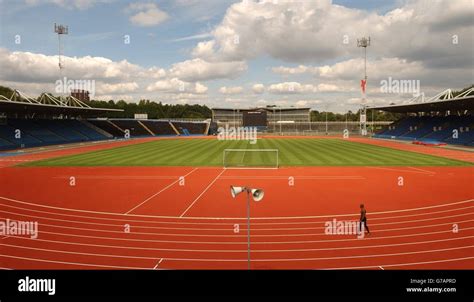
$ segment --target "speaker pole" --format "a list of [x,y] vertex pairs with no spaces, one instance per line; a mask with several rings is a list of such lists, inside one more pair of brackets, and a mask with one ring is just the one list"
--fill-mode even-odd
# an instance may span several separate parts
[[250,270],[250,248],[250,195],[251,191],[250,189],[246,189],[247,191],[247,225],[248,249],[248,270]]

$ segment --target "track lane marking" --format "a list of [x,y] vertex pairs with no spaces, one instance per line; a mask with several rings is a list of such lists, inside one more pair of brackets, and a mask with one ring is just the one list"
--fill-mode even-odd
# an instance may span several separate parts
[[227,169],[223,169],[214,179],[201,193],[186,209],[179,217],[179,218],[183,218],[184,216],[194,205],[207,191],[218,179],[226,170]]
[[437,173],[435,172],[426,170],[418,168],[412,167],[407,167],[416,171],[418,171],[423,172],[429,174],[435,175]]
[[[44,213],[60,216],[65,216],[69,217],[93,219],[97,220],[120,221],[121,223],[126,222],[139,222],[157,224],[199,225],[209,224],[210,225],[228,225],[232,222],[221,223],[207,222],[175,222],[171,221],[165,222],[141,220],[120,220],[107,218],[83,216],[77,215],[61,214],[52,212],[29,209],[4,204],[0,204],[0,208],[2,206],[31,212]],[[396,219],[408,217],[428,215],[449,212],[462,210],[472,208],[474,208],[474,206],[451,209],[442,211],[438,211],[408,215],[395,216],[371,218],[371,221],[375,220]],[[0,210],[2,212],[17,215],[40,218],[48,220],[63,221],[86,224],[112,226],[123,226],[123,224],[115,224],[95,223],[93,222],[65,220],[43,216],[36,216],[24,214],[23,213],[11,212]],[[305,224],[318,224],[326,222],[324,221],[310,221],[306,222],[254,222],[254,225],[282,225]],[[139,226],[143,228],[157,228],[159,227]],[[354,214],[351,216],[356,216],[359,214]],[[376,226],[381,224],[372,224]]]
[[[180,177],[178,177],[175,181],[170,184],[159,191],[152,195],[136,206],[125,213],[123,214],[127,215],[134,210],[138,208],[147,202],[174,185],[175,184],[180,181]],[[184,178],[191,174],[199,168],[194,168],[194,169],[182,177],[184,177]]]
[[[109,215],[113,216],[130,217],[142,217],[153,218],[174,219],[183,218],[181,219],[200,220],[248,220],[244,217],[194,217],[161,216],[153,215],[140,215],[136,214],[126,215],[119,213],[95,211],[74,209],[49,206],[21,201],[14,199],[0,196],[0,199],[2,199],[18,203],[31,205],[34,206],[55,209],[67,211]],[[293,216],[261,217],[251,217],[252,220],[268,220],[301,219],[324,218],[333,217],[356,216],[359,214],[349,214],[322,215],[318,216]],[[398,210],[375,212],[369,213],[373,215],[413,211],[423,210],[428,209],[448,206],[466,203],[474,201],[474,199],[469,199],[461,201],[450,203],[431,206]],[[99,217],[87,217],[90,219],[104,219]]]
[[[399,222],[391,222],[372,224],[373,226],[390,225],[405,223],[405,224],[426,221],[439,220],[469,215],[474,214],[474,212],[468,212],[468,213],[446,216],[414,220],[410,220]],[[42,225],[55,227],[69,229],[73,229],[105,232],[118,233],[123,233],[123,231],[106,230],[91,228],[80,228],[61,225],[47,224],[42,224]],[[70,222],[73,222],[67,220],[43,217],[44,216],[38,216],[0,210],[0,213],[5,213],[18,216],[37,218],[47,220]],[[231,229],[231,224],[229,224],[229,229],[217,229],[195,228],[181,228],[159,227],[143,227],[141,228],[156,229],[188,230],[194,230],[225,231]],[[310,230],[325,229],[325,227],[314,227],[310,228],[282,228],[260,229],[255,229],[255,231],[271,231],[275,230],[279,231],[284,230]],[[411,227],[383,230],[377,230],[375,233],[386,231],[421,228],[426,226],[414,226],[416,227]],[[134,232],[134,234],[153,235],[157,235],[161,233],[145,232]],[[441,223],[443,224],[431,225],[434,226],[453,224],[451,223]],[[123,228],[123,225],[107,225],[122,228]],[[188,235],[192,236],[192,234],[180,233],[176,235]],[[93,224],[95,223],[79,222],[85,224]],[[6,217],[0,217],[0,219],[9,219]],[[245,236],[243,235],[235,235],[234,237]],[[309,233],[306,235],[318,235]],[[305,235],[303,234],[293,234],[296,235]],[[346,221],[353,222],[352,220],[348,220]],[[325,222],[320,222],[318,223],[322,224]],[[97,224],[101,226],[105,224]],[[262,235],[254,235],[257,236],[264,236]],[[469,220],[463,222],[469,222]],[[140,229],[140,226],[136,227]],[[244,227],[243,230],[247,230]]]
[[154,270],[156,270],[162,262],[163,260],[163,258],[161,258],[158,262],[153,269]]
[[[361,246],[339,247],[320,248],[310,249],[280,249],[258,250],[253,250],[251,251],[257,253],[300,252],[310,252],[325,251],[342,250],[340,251],[349,250],[354,250],[370,248],[380,248],[400,246],[437,243],[468,239],[474,238],[474,236],[469,236],[454,238],[443,239],[424,241],[419,241],[391,244],[373,245]],[[34,242],[47,242],[67,245],[95,247],[117,249],[125,249],[140,250],[153,251],[176,252],[195,252],[200,253],[204,252],[215,253],[246,253],[249,251],[245,248],[236,250],[224,249],[187,249],[165,248],[154,248],[122,246],[115,246],[96,244],[78,243],[63,241],[39,239],[34,239]],[[4,244],[9,246],[25,248],[29,248],[28,246],[11,244]],[[27,240],[33,240],[27,237],[15,236],[11,238]],[[160,264],[163,259],[155,266]],[[108,254],[100,254],[105,256]]]
[[[88,238],[105,240],[126,241],[140,242],[159,243],[168,243],[191,244],[213,244],[217,245],[220,244],[239,245],[248,244],[245,242],[213,241],[187,241],[165,240],[134,239],[128,238],[107,237],[99,236],[83,235],[64,233],[41,231],[38,233],[57,235],[71,237]],[[323,243],[343,242],[356,241],[360,241],[360,239],[350,239],[344,238],[346,239],[318,240],[283,241],[259,241],[252,243],[255,245],[282,244],[300,244]],[[444,231],[440,231],[424,233],[419,233],[400,235],[380,237],[365,237],[364,240],[380,240],[396,238],[414,237],[447,233],[452,233],[452,230],[448,230]],[[179,234],[159,234],[165,236],[188,237],[225,237],[219,235],[215,236],[201,235],[191,235],[179,236]],[[469,230],[474,229],[474,227],[467,227],[462,230]],[[284,235],[278,235],[282,237],[291,237]],[[306,236],[312,236],[311,234]],[[263,235],[258,237],[264,237]]]
[[[356,255],[332,257],[290,258],[282,258],[252,259],[252,261],[259,262],[280,262],[303,261],[335,260],[345,259],[362,258],[385,257],[389,257],[405,255],[419,254],[441,252],[474,248],[474,244],[469,246],[464,246],[449,248],[429,250],[414,251],[397,253],[369,255]],[[154,260],[157,258],[155,257],[121,255],[115,255],[67,251],[63,250],[49,249],[30,247],[12,245],[8,244],[0,244],[1,246],[5,246],[13,248],[30,250],[34,250],[53,253],[90,256],[101,257],[132,259]],[[214,262],[238,262],[249,261],[246,259],[230,259],[226,258],[222,259],[200,258],[167,258],[167,260],[178,261]],[[243,250],[242,253],[247,253],[247,250]]]
[[[454,258],[450,259],[436,260],[432,261],[420,262],[409,263],[391,264],[386,264],[382,266],[386,267],[409,266],[412,265],[428,264],[437,263],[450,262],[467,260],[474,259],[474,256],[472,257]],[[349,267],[329,268],[324,268],[321,270],[340,270],[361,269],[374,268],[377,266],[358,266],[356,267]]]
[[[331,257],[305,258],[279,258],[257,259],[251,260],[254,262],[286,262],[330,260],[350,259],[359,258],[389,257],[406,255],[421,254],[451,251],[455,250],[470,249],[474,248],[474,244],[470,246],[465,246],[450,248],[407,252],[386,254],[367,255]],[[79,255],[94,256],[116,258],[120,258],[141,259],[145,260],[152,259],[157,259],[152,257],[134,256],[110,255],[99,254],[56,250],[51,250],[39,248],[34,248],[19,246],[11,246],[9,247],[15,248],[32,250],[36,250],[54,253]],[[167,258],[167,260],[178,261],[205,262],[247,262],[247,259],[221,259],[199,258]],[[0,244],[4,246],[9,246],[5,244]]]
[[[388,171],[401,172],[415,173],[427,175],[432,175],[433,173],[434,172],[422,171],[424,172],[417,170],[408,170],[389,168],[385,167],[367,166],[367,168],[374,169],[384,170]],[[410,168],[412,167],[407,167]]]
[[118,266],[106,265],[97,264],[83,263],[73,262],[57,261],[44,259],[23,257],[11,255],[4,254],[0,254],[0,259],[1,257],[31,261],[42,262],[71,265],[80,266],[95,267],[106,268],[127,269],[149,270],[149,268],[141,267]]
[[[123,229],[123,224],[107,224],[65,220],[41,216],[31,215],[20,213],[0,210],[0,213],[4,213],[16,216],[29,217],[46,220],[80,224],[105,226],[110,227],[115,227],[121,229]],[[230,223],[226,224],[229,228],[201,228],[203,227],[191,228],[164,227],[142,226],[135,225],[135,229],[147,229],[170,230],[188,230],[195,231],[193,230],[206,231],[227,231],[234,226]],[[399,222],[376,223],[370,225],[373,226],[390,225],[402,223],[411,223],[423,221],[438,220],[474,214],[474,212],[465,213],[456,215],[436,217],[426,219],[410,220]],[[314,230],[325,229],[325,227],[298,227],[294,228],[254,228],[254,231],[282,231],[305,230]],[[52,224],[47,224],[41,223],[42,225],[60,228],[71,229],[94,231],[98,231],[118,233],[123,233],[123,230],[120,231],[115,231],[106,229],[73,227],[64,225]],[[457,222],[449,222],[447,223],[443,223],[424,226],[419,226],[379,230],[375,230],[378,232],[412,229],[445,225],[450,225]],[[136,234],[152,235],[158,233],[148,232],[133,232]],[[6,220],[10,217],[0,217],[1,220]],[[465,220],[458,223],[474,221],[474,220]],[[357,220],[343,220],[349,222],[353,222]],[[322,224],[325,222],[322,221],[317,224]],[[240,230],[246,230],[245,227]],[[466,208],[472,208],[471,206]]]

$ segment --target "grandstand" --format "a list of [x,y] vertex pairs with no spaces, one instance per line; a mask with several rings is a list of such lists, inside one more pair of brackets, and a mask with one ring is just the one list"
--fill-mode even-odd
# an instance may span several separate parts
[[[231,127],[252,126],[261,132],[284,135],[315,135],[340,134],[346,129],[353,134],[358,134],[360,131],[360,122],[348,121],[331,121],[319,122],[311,121],[311,108],[279,107],[263,107],[259,108],[249,108],[245,109],[229,108],[212,108],[212,121],[215,128],[212,132],[215,132],[218,127]],[[391,124],[389,121],[372,121],[366,123],[370,129],[379,128]],[[255,117],[258,112],[265,113],[259,118]]]
[[111,119],[99,117],[107,113],[124,111],[119,109],[94,108],[72,96],[62,100],[47,94],[43,94],[36,100],[15,89],[10,98],[0,95],[0,150],[8,150],[61,144],[87,142],[114,139],[160,136],[200,135],[206,135],[209,129],[209,121],[163,120],[146,120],[117,118]]
[[385,127],[374,135],[375,138],[403,140],[404,141],[411,141],[418,144],[439,145],[450,144],[468,146],[474,146],[474,88],[471,88],[454,97],[450,89],[446,90],[427,101],[413,102],[407,104],[399,105],[382,106],[367,108],[370,110],[378,110],[397,113],[402,113],[404,116],[399,120]]
[[285,108],[281,107],[263,107],[259,108],[249,108],[245,109],[229,108],[212,108],[212,120],[217,123],[217,127],[232,127],[249,126],[256,127],[261,131],[265,130],[271,132],[279,131],[282,127],[286,128],[297,129],[299,124],[301,130],[302,129],[310,124],[310,108],[297,108],[289,107]]

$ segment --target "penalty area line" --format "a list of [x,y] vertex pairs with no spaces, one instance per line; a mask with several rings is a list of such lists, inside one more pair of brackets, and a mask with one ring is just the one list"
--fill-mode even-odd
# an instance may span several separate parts
[[[150,200],[152,199],[172,186],[177,183],[180,179],[179,177],[178,179],[173,182],[156,193],[149,197],[139,204],[125,213],[125,215],[127,215]],[[186,177],[198,169],[199,168],[196,168],[194,169],[182,177]]]

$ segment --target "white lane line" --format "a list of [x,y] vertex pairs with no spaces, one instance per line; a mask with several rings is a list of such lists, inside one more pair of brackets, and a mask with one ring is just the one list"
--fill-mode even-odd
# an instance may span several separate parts
[[1,240],[8,238],[10,236],[5,236],[0,239]]
[[[43,234],[49,234],[57,236],[88,238],[104,240],[125,241],[136,242],[159,243],[189,244],[211,244],[218,245],[222,244],[227,245],[239,245],[248,244],[245,242],[213,241],[188,241],[166,240],[135,239],[131,238],[104,237],[102,236],[78,235],[74,234],[40,231]],[[310,240],[288,241],[259,241],[252,243],[255,245],[284,244],[300,244],[323,243],[345,242],[352,241],[361,241],[357,238],[351,239],[344,238],[346,239],[318,240]],[[453,230],[445,230],[447,231],[442,231],[423,233],[417,233],[413,234],[379,237],[366,237],[363,241],[372,240],[380,240],[396,238],[416,237],[421,236],[449,233],[451,234]],[[197,237],[208,236],[206,235],[195,235],[189,236],[186,237]],[[462,230],[469,230],[474,229],[474,227],[467,227]]]
[[[407,252],[383,254],[356,255],[332,257],[290,258],[264,258],[262,259],[258,258],[251,261],[256,262],[281,262],[304,261],[334,260],[346,259],[363,258],[386,257],[419,254],[442,252],[466,249],[473,249],[474,245],[464,246],[449,248],[430,250],[413,251]],[[0,245],[20,249],[33,250],[54,253],[62,254],[81,255],[97,257],[112,258],[136,259],[151,260],[156,260],[156,258],[143,256],[118,255],[102,254],[93,253],[77,252],[53,249],[49,249],[3,244]],[[218,259],[204,258],[167,258],[167,260],[178,261],[212,262],[238,262],[249,261],[246,259],[236,259],[222,258]],[[245,253],[248,252],[244,250],[241,252]]]
[[[108,218],[83,216],[79,215],[60,214],[52,212],[28,209],[4,204],[0,204],[0,206],[32,212],[51,214],[58,216],[62,216],[78,218],[85,218],[98,220],[115,221],[121,222],[121,224],[114,224],[98,223],[74,220],[66,220],[46,217],[44,216],[37,216],[14,212],[0,210],[0,212],[16,215],[39,218],[47,220],[61,221],[65,221],[69,223],[88,224],[95,225],[114,226],[122,228],[124,222],[162,224],[191,225],[224,225],[229,226],[230,222],[221,223],[211,222],[177,222],[169,221],[165,222],[142,220],[121,220]],[[407,215],[371,218],[370,221],[379,220],[398,219],[408,217],[429,215],[457,211],[474,208],[474,206],[469,206],[465,207],[439,211]],[[287,225],[310,224],[320,224],[327,221],[309,221],[307,222],[303,221],[301,222],[254,222],[254,225]],[[161,227],[141,226],[137,226],[143,228],[159,228]],[[370,224],[373,225],[382,225],[380,224]],[[351,216],[358,216],[355,214]]]
[[[404,246],[445,242],[468,239],[473,239],[474,236],[468,236],[464,237],[453,238],[425,241],[421,241],[402,243],[378,245],[355,246],[343,247],[318,248],[296,249],[255,249],[251,252],[258,253],[299,252],[333,251],[336,250],[353,250],[373,248],[381,248],[399,246]],[[35,242],[45,242],[59,244],[78,246],[98,247],[102,248],[136,250],[178,252],[196,252],[200,253],[204,252],[215,253],[246,253],[249,251],[245,248],[239,249],[188,249],[166,248],[149,248],[145,247],[123,246],[106,245],[83,243],[77,243],[66,241],[62,241],[39,239],[34,239]],[[16,236],[14,238],[26,240],[32,240],[32,238]],[[24,244],[20,247],[28,248]],[[154,267],[158,267],[162,260]],[[14,246],[21,246],[19,245],[11,244]]]
[[[39,207],[75,212],[89,213],[94,214],[101,214],[124,217],[140,217],[151,218],[174,219],[179,218],[193,220],[247,220],[246,217],[186,217],[169,216],[149,215],[132,214],[126,216],[123,214],[119,213],[95,211],[74,209],[49,206],[38,204],[21,201],[14,199],[0,196],[0,199],[2,199],[18,203]],[[265,217],[251,217],[252,220],[268,220],[301,219],[328,218],[351,216],[357,216],[357,214],[352,213],[350,214],[337,214],[331,215],[309,216],[287,216]],[[424,207],[397,210],[374,212],[369,213],[372,215],[391,213],[405,212],[422,210],[449,206],[454,205],[462,204],[474,201],[474,199],[468,199],[462,201]],[[90,219],[106,219],[99,217],[83,217]],[[66,214],[52,213],[58,215],[64,215]],[[75,217],[81,217],[74,215],[68,215]]]
[[[439,263],[450,262],[467,260],[474,259],[474,255],[473,257],[469,257],[457,258],[438,260],[421,262],[406,263],[392,264],[388,264],[382,265],[385,267],[389,267],[408,266],[415,265],[428,264]],[[375,266],[357,266],[355,267],[349,267],[329,268],[325,268],[321,270],[345,270],[358,269],[362,269],[375,268]]]
[[154,270],[156,270],[162,262],[163,260],[163,258],[161,258],[158,263],[157,263],[153,269]]
[[[117,231],[107,229],[74,227],[65,225],[51,224],[41,223],[41,225],[58,228],[69,229],[92,231],[100,232],[123,233],[123,224],[107,224],[84,222],[77,222],[68,220],[45,217],[0,210],[0,213],[4,213],[24,217],[30,217],[42,220],[56,221],[90,225],[97,225],[118,228],[121,230]],[[228,231],[232,228],[232,224],[226,224],[228,228],[185,227],[169,227],[135,226],[136,229],[166,230],[207,231]],[[437,217],[425,219],[413,220],[398,222],[376,223],[370,224],[370,226],[381,226],[399,224],[405,224],[423,221],[427,221],[444,219],[469,215],[474,214],[474,212],[448,216]],[[455,223],[473,222],[474,220],[465,220],[458,222],[452,222],[418,226],[407,227],[387,229],[376,229],[375,233],[384,232],[432,227],[436,227],[446,225],[451,225]],[[311,230],[321,230],[327,228],[323,226],[321,227],[271,228],[254,228],[254,232],[265,231],[276,231]],[[148,232],[134,232],[134,234],[138,234],[149,235],[158,234],[160,233]],[[7,217],[0,217],[0,220],[5,220],[10,219]],[[352,222],[351,220],[343,220],[345,221]],[[319,222],[318,224],[323,224],[323,222]],[[246,230],[245,228],[241,229],[242,230]]]
[[[403,222],[392,222],[371,224],[371,226],[377,226],[394,225],[414,223],[436,220],[440,220],[457,217],[460,217],[474,214],[474,212],[470,212],[468,213],[423,219],[402,221]],[[124,230],[118,231],[104,229],[71,227],[69,226],[50,224],[41,224],[44,226],[49,226],[58,228],[83,230],[110,233],[118,233],[122,234]],[[374,233],[393,231],[403,230],[445,225],[451,225],[458,222],[450,222],[448,223],[442,223],[431,225],[386,229],[376,229]],[[220,231],[227,231],[231,229],[231,224],[228,229],[203,228],[182,228],[160,227],[144,227],[150,229],[177,230],[193,230]],[[313,230],[324,229],[327,227],[313,227],[309,228],[272,228],[270,229],[256,228],[255,231],[272,231],[295,230]],[[14,212],[0,210],[0,213],[4,213],[26,217],[38,218],[40,219],[58,221],[63,221],[70,222],[66,220],[50,218],[44,218],[40,216],[22,214],[18,214]],[[285,236],[320,235],[323,235],[323,232],[319,233],[310,233],[296,234],[280,235]],[[145,235],[166,235],[161,233],[147,232],[134,232],[134,234]],[[185,233],[178,233],[177,236],[194,236],[193,234]],[[112,225],[121,229],[122,229],[124,225]],[[244,237],[247,235],[235,235],[232,237]],[[1,216],[0,219],[4,220],[9,219]],[[463,222],[469,222],[473,220],[464,220]],[[253,235],[257,237],[265,235]],[[213,236],[213,234],[208,234],[208,236]],[[167,235],[175,235],[173,233]],[[267,235],[271,237],[275,235]],[[324,222],[320,222],[321,225]],[[90,222],[85,224],[91,224]],[[136,227],[140,229],[140,226]],[[219,236],[225,236],[224,234]]]
[[224,168],[205,189],[201,193],[188,207],[180,216],[181,219],[193,206],[207,191],[218,179],[226,170]]
[[[360,176],[291,176],[295,179],[307,179],[311,180],[315,179],[320,180],[352,180],[350,179],[357,180],[363,180],[367,178]],[[222,179],[245,179],[266,180],[288,180],[288,176],[223,176]]]
[[[110,176],[105,175],[101,176],[83,175],[75,175],[76,179],[91,179],[98,180],[96,179],[103,180],[146,180],[167,179],[175,179],[180,176],[130,176],[125,175],[121,176],[120,175]],[[51,178],[55,179],[68,179],[71,177],[69,176],[56,176]]]
[[433,172],[429,172],[425,171],[424,172],[413,170],[394,169],[393,168],[379,167],[378,167],[371,166],[366,168],[377,169],[390,171],[399,172],[417,173],[420,174],[433,174]]
[[383,270],[385,269],[381,266],[378,267],[382,270]]
[[[180,180],[179,176],[175,181],[159,191],[152,195],[136,206],[125,213],[125,215],[127,215],[133,211],[155,197],[169,188],[175,184]],[[198,169],[199,168],[196,168],[194,169],[185,175],[183,176],[186,177]]]
[[79,266],[98,267],[105,268],[124,269],[147,270],[150,268],[142,267],[136,267],[120,266],[102,265],[98,264],[82,263],[72,262],[56,261],[43,259],[35,258],[22,257],[10,255],[2,254],[0,254],[0,258],[2,257],[16,259],[32,261],[41,262],[71,265]]
[[408,167],[411,169],[425,173],[429,174],[433,174],[433,175],[437,173],[435,172],[426,170],[418,168],[412,167]]

